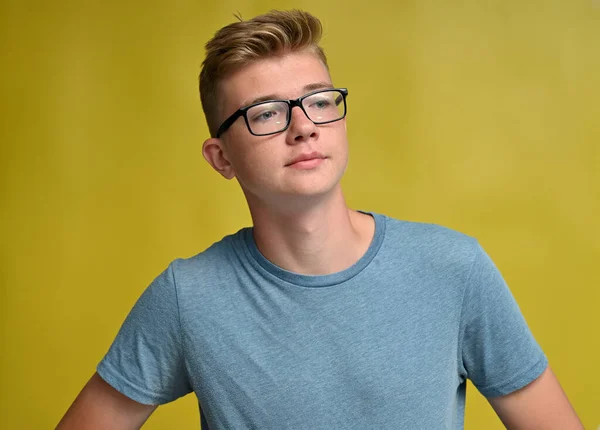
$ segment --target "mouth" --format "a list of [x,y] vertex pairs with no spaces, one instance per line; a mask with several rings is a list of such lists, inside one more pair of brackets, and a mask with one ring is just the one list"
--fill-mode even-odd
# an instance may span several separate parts
[[296,157],[290,162],[286,164],[286,167],[295,167],[308,168],[316,166],[320,164],[327,157],[319,152],[312,152],[310,153],[302,154]]

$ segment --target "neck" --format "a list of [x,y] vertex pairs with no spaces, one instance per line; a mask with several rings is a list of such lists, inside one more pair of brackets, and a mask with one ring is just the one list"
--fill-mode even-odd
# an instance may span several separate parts
[[254,239],[260,252],[270,261],[280,267],[293,272],[309,275],[325,275],[345,270],[358,261],[368,249],[374,233],[374,221],[371,216],[359,213],[347,207],[343,195],[340,191],[325,201],[305,205],[300,209],[279,208],[265,207],[248,200],[254,227]]

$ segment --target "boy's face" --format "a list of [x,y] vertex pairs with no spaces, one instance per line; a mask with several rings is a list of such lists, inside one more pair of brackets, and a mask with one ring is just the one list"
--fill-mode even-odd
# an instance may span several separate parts
[[[285,131],[265,136],[255,136],[250,133],[243,118],[239,118],[220,137],[207,140],[204,145],[204,155],[212,166],[227,178],[237,178],[250,203],[256,200],[266,203],[276,203],[290,202],[289,198],[325,195],[339,188],[339,182],[347,165],[348,149],[345,119],[327,124],[315,125],[298,106],[291,111],[291,123]],[[240,108],[252,104],[260,99],[295,99],[317,89],[333,87],[328,71],[321,61],[313,53],[301,52],[260,60],[236,72],[221,83],[222,121]],[[299,156],[312,158],[303,162],[294,162]]]

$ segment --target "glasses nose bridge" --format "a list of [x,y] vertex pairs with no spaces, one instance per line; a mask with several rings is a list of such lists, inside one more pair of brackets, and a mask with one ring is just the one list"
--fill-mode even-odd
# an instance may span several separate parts
[[289,117],[291,122],[293,109],[295,107],[301,108],[300,109],[309,120],[312,121],[312,120],[308,115],[303,106],[303,98],[299,98],[299,99],[292,100],[288,100],[289,112]]

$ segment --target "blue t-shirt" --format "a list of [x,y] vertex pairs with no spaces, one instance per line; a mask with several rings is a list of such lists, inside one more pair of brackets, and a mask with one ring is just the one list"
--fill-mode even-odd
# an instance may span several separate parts
[[548,364],[545,356],[531,334],[518,307],[495,265],[472,237],[435,225],[400,221],[374,213],[375,235],[367,252],[356,264],[344,271],[324,276],[297,275],[274,265],[259,253],[249,227],[226,237],[192,258],[176,260],[148,287],[129,314],[111,348],[97,369],[101,377],[125,395],[143,404],[163,404],[194,391],[199,401],[203,429],[433,429],[463,429],[467,377],[488,398],[513,392],[538,378]]

